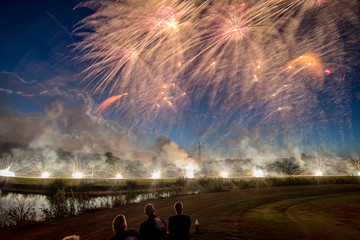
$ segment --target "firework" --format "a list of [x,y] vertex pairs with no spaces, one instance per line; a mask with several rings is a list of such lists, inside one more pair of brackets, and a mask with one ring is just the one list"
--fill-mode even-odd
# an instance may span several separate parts
[[153,179],[157,179],[161,178],[161,174],[160,171],[157,171],[153,173],[151,178]]
[[253,176],[257,178],[260,177],[264,177],[264,172],[262,170],[258,169],[257,169],[253,171]]
[[221,171],[220,173],[220,177],[223,178],[228,178],[228,173],[225,171]]
[[[298,145],[311,134],[320,135],[319,129],[327,128],[326,122],[337,122],[342,126],[350,121],[347,90],[349,86],[343,77],[349,60],[345,45],[355,40],[341,28],[344,21],[355,27],[359,20],[353,10],[357,5],[356,0],[336,1],[313,0],[291,1],[221,1],[151,1],[128,1],[87,1],[79,6],[95,7],[96,12],[79,23],[74,32],[84,38],[75,45],[79,52],[78,60],[90,64],[84,71],[85,81],[93,90],[94,95],[106,95],[107,99],[100,104],[96,111],[99,115],[108,109],[119,114],[119,121],[129,127],[154,131],[171,131],[172,127],[191,123],[190,115],[204,120],[208,125],[207,135],[220,134],[224,136],[231,135],[233,128],[256,128],[260,132],[279,128],[269,137],[296,138]],[[329,114],[330,110],[339,114]],[[224,130],[225,125],[232,126]],[[123,98],[125,92],[128,96]]]
[[50,177],[50,173],[48,172],[44,172],[41,174],[41,178],[49,178]]
[[84,173],[79,171],[74,171],[76,172],[73,172],[72,176],[73,178],[77,178],[80,179],[84,177]]
[[316,170],[315,172],[315,176],[323,176],[323,172],[320,170]]
[[194,178],[194,168],[190,166],[189,166],[187,167],[186,168],[186,173],[185,178]]
[[124,96],[128,94],[126,93],[122,94],[120,94],[109,98],[102,102],[96,110],[96,113],[101,114],[111,105],[116,101],[120,99]]
[[8,168],[0,170],[0,176],[11,177],[15,177],[15,173],[11,171],[10,172],[10,167],[8,167]]

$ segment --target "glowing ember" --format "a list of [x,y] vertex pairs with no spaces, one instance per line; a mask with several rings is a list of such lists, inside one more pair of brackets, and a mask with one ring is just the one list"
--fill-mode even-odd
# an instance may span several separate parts
[[121,174],[117,174],[116,177],[116,179],[122,179],[122,175]]
[[43,172],[41,176],[41,178],[49,178],[50,177],[50,173],[48,172]]
[[323,175],[322,171],[318,170],[316,171],[315,172],[315,176],[322,176]]
[[158,172],[154,172],[152,175],[152,179],[159,179],[161,176],[160,171],[156,171]]
[[224,171],[223,171],[221,172],[220,173],[220,177],[223,178],[228,178],[228,173]]
[[73,173],[72,176],[74,178],[83,178],[84,177],[84,173],[82,172],[77,171]]
[[14,172],[13,172],[9,170],[10,168],[9,166],[8,168],[0,170],[0,176],[11,177],[15,177],[15,176]]
[[190,167],[187,167],[186,170],[186,176],[184,177],[189,178],[194,178],[194,168]]
[[255,177],[264,177],[264,172],[263,171],[259,169],[260,170],[254,170],[253,175]]

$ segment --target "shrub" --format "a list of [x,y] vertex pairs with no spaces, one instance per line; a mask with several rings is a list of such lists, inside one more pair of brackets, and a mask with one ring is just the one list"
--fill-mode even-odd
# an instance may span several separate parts
[[125,184],[126,184],[126,189],[129,191],[135,190],[138,186],[138,183],[134,180],[127,180]]
[[63,188],[58,190],[56,193],[52,195],[47,197],[48,202],[49,204],[49,208],[44,207],[42,208],[43,216],[45,219],[62,218],[70,214],[68,208],[65,194],[65,190]]
[[55,178],[49,185],[49,191],[51,194],[55,194],[59,191],[58,190],[64,189],[64,190],[66,189],[68,184],[66,180],[63,178]]
[[118,194],[116,195],[112,195],[111,198],[112,203],[112,207],[116,207],[121,206],[126,204],[126,202],[125,198],[122,194]]
[[181,178],[177,178],[174,183],[175,186],[184,187],[186,184],[187,186],[188,181],[189,180],[183,177],[179,177]]
[[19,200],[16,196],[13,202],[12,206],[8,209],[0,208],[0,213],[2,217],[1,222],[1,227],[10,226],[22,226],[31,224],[35,222],[36,222],[36,217],[35,202],[33,201],[27,201],[27,200],[26,196],[23,200]]

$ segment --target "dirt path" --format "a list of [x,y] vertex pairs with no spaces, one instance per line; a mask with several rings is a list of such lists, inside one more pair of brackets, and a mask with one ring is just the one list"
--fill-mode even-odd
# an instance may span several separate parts
[[[187,196],[153,200],[156,210],[156,214],[166,220],[173,214],[173,203],[180,200],[184,203],[185,213],[191,216],[192,222],[197,218],[200,222],[200,233],[196,233],[192,225],[191,234],[192,239],[336,239],[356,239],[360,234],[360,186],[354,185],[334,185],[332,186],[307,186],[263,188],[240,190],[228,192],[211,193]],[[144,203],[137,203],[112,209],[103,210],[80,216],[74,216],[36,225],[22,229],[2,230],[0,234],[2,239],[61,239],[65,236],[75,234],[80,236],[82,240],[87,239],[106,239],[112,236],[111,223],[114,216],[119,213],[123,213],[127,218],[129,228],[137,229],[144,218],[143,211]],[[329,234],[323,231],[327,230]]]

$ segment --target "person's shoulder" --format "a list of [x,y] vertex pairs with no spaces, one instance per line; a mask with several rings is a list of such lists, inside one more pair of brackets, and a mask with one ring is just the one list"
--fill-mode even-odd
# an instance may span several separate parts
[[154,221],[159,221],[156,219],[158,219],[162,222],[166,222],[160,217],[156,216],[154,219]]
[[120,240],[125,239],[125,236],[122,234],[118,234],[108,239],[109,240]]
[[138,237],[136,236],[129,236],[124,239],[125,240],[138,240]]
[[148,218],[144,220],[143,220],[140,225],[144,225],[148,223],[149,222],[149,218]]
[[138,232],[136,230],[132,229],[131,229],[127,231],[127,236],[138,236]]

